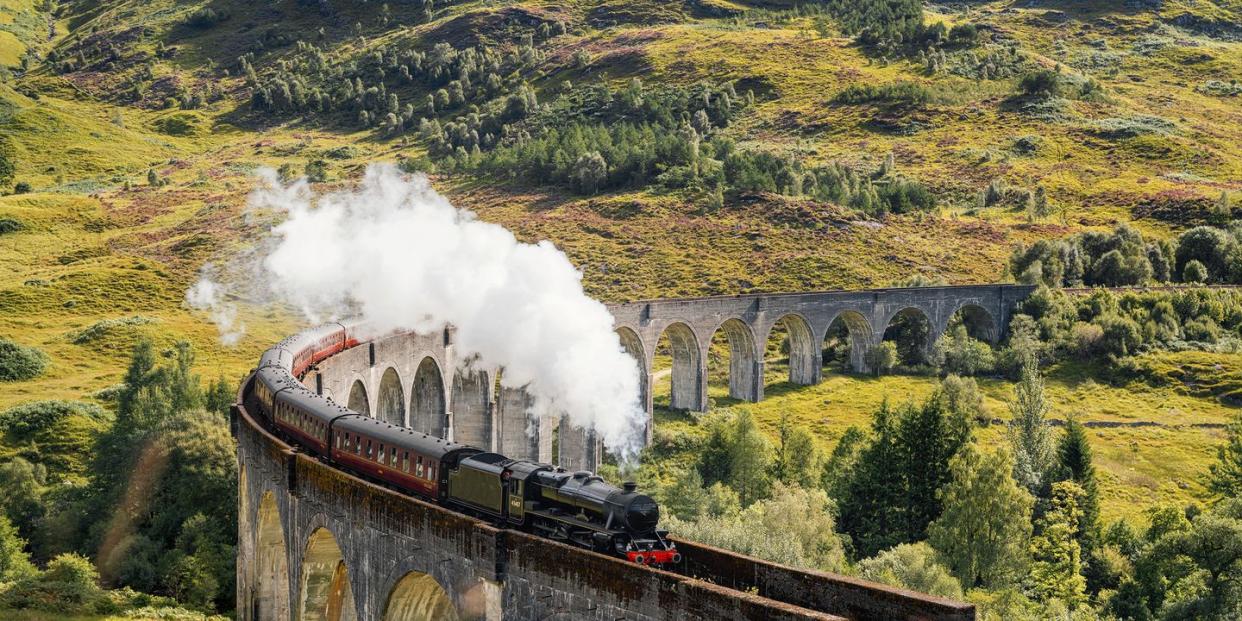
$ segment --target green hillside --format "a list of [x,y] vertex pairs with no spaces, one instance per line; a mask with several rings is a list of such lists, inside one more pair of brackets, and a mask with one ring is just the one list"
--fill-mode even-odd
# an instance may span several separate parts
[[[608,302],[660,297],[888,286],[915,277],[955,284],[1009,281],[1014,248],[1128,225],[1171,261],[1182,234],[1201,224],[1233,231],[1242,198],[1242,1],[1072,2],[979,1],[921,7],[910,1],[576,0],[448,1],[0,0],[0,164],[0,189],[0,338],[43,352],[43,372],[0,384],[0,411],[35,400],[85,400],[112,412],[133,345],[147,339],[170,360],[176,341],[190,342],[203,377],[241,378],[264,348],[298,326],[291,310],[243,306],[247,335],[235,348],[220,344],[209,318],[183,301],[205,263],[226,261],[265,233],[269,224],[243,214],[257,167],[276,167],[287,180],[307,173],[322,188],[348,186],[371,161],[391,161],[430,174],[438,191],[528,241],[551,239],[582,270],[589,293]],[[1121,517],[1145,529],[1148,508],[1211,502],[1205,474],[1239,404],[1237,313],[1222,311],[1204,339],[1160,336],[1142,324],[1143,351],[1046,358],[1051,418],[1083,420],[1095,450],[1105,524]],[[935,374],[914,364],[877,378],[832,370],[820,386],[801,388],[782,383],[780,343],[770,343],[768,399],[758,404],[731,403],[721,385],[724,347],[714,349],[712,401],[751,414],[767,437],[778,438],[782,417],[807,427],[825,455],[851,426],[867,427],[880,403],[921,400],[936,389]],[[657,422],[665,435],[645,475],[665,483],[690,462],[706,422],[661,408]],[[988,417],[1007,421],[1016,375],[997,372],[979,378]],[[1242,280],[1242,261],[1206,274],[1216,284]],[[985,446],[1006,445],[1005,426],[992,424],[977,431]],[[1163,280],[1182,280],[1186,261],[1179,259]],[[667,404],[668,379],[656,381],[657,404]],[[1060,283],[1044,254],[1042,281]]]

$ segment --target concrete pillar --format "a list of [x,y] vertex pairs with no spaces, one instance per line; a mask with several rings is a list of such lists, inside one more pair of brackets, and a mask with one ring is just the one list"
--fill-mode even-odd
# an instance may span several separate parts
[[751,374],[753,381],[751,388],[751,397],[750,401],[758,402],[764,399],[764,393],[765,361],[760,357],[755,360],[753,365]]
[[[746,401],[755,402],[761,399],[763,378],[761,374],[756,375],[756,370],[762,368],[762,351],[756,343],[748,325],[737,319],[731,319],[722,324],[720,330],[724,331],[730,349],[729,394],[731,398]],[[701,358],[706,359],[711,343],[707,342],[703,350]]]
[[558,465],[570,471],[588,470],[593,472],[598,469],[600,461],[600,449],[593,432],[575,426],[570,423],[568,417],[563,417],[560,422],[558,434]]

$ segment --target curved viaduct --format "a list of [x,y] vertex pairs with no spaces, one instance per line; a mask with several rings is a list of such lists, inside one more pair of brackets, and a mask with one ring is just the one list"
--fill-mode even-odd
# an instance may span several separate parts
[[[799,571],[690,542],[678,542],[684,558],[683,575],[644,567],[515,531],[502,530],[360,479],[300,452],[271,434],[252,416],[247,381],[232,412],[240,466],[237,616],[244,621],[438,619],[974,619],[974,607],[827,573]],[[762,399],[763,345],[777,324],[785,327],[790,343],[790,380],[807,385],[820,380],[819,345],[835,319],[847,324],[855,368],[861,369],[861,352],[881,339],[886,325],[898,314],[920,313],[929,321],[931,342],[957,311],[969,312],[979,320],[983,338],[999,339],[1015,303],[1029,295],[1031,287],[1005,285],[763,295],[635,302],[610,306],[623,345],[637,360],[644,376],[643,397],[649,413],[656,343],[667,334],[673,361],[672,406],[706,409],[706,358],[713,333],[724,331],[731,348],[730,392],[739,399]],[[599,445],[589,434],[551,420],[527,421],[525,392],[499,386],[500,369],[473,369],[456,355],[452,328],[433,334],[398,333],[364,342],[319,362],[299,378],[308,388],[355,411],[452,440],[522,458],[578,469],[596,469]]]

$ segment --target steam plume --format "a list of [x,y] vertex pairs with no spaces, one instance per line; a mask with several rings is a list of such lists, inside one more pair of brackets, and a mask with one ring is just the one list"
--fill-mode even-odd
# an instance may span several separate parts
[[[605,306],[584,294],[580,274],[551,242],[521,243],[504,227],[477,220],[472,212],[454,208],[447,199],[434,191],[424,175],[404,176],[392,165],[370,165],[357,189],[316,196],[303,180],[284,187],[270,169],[260,173],[260,187],[250,195],[250,208],[284,213],[285,220],[273,228],[273,238],[257,259],[264,285],[276,300],[296,305],[311,322],[360,315],[378,330],[407,329],[430,333],[450,323],[456,327],[458,357],[480,368],[503,367],[502,386],[525,387],[533,399],[532,416],[567,414],[572,425],[595,431],[609,450],[628,460],[640,449],[645,413],[639,402],[638,367],[621,346]],[[186,296],[191,303],[226,318],[219,286],[206,276]],[[235,322],[221,324],[222,334],[236,334]]]

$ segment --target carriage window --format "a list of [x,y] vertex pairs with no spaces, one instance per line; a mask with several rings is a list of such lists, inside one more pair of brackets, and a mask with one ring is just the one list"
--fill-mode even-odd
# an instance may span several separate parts
[[435,467],[433,463],[429,463],[427,470],[427,478],[431,480],[435,480]]
[[361,436],[355,436],[354,452],[357,454],[361,454]]
[[336,446],[339,450],[340,449],[342,445],[342,437],[340,433],[336,433]]
[[369,439],[366,444],[366,456],[369,458],[373,457],[372,443]]
[[378,452],[377,459],[380,464],[386,464],[386,456],[385,449],[383,444],[379,444],[378,448]]
[[397,451],[395,447],[391,447],[390,450],[390,463],[394,468],[398,465],[397,458]]
[[424,477],[424,470],[422,461],[423,461],[420,455],[417,459],[416,470],[416,476],[420,477]]
[[404,451],[403,455],[402,466],[402,470],[407,473],[410,471],[410,467],[409,453]]

